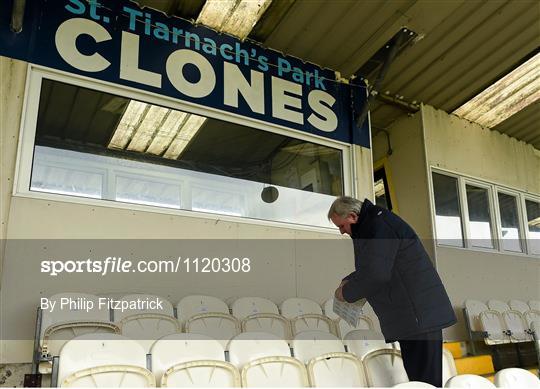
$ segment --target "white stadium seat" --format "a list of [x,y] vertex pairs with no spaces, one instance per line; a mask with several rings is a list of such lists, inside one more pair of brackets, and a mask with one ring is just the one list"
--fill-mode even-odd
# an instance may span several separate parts
[[[39,345],[42,358],[50,358],[59,355],[61,348],[68,340],[81,335],[89,333],[120,333],[120,327],[110,321],[110,311],[103,305],[100,310],[99,297],[91,294],[79,293],[62,293],[53,295],[49,299],[50,304],[55,303],[55,308],[52,312],[49,310],[42,310],[42,319],[40,331],[40,338]],[[50,373],[52,365],[48,362],[40,363],[40,373]]]
[[369,353],[376,350],[385,349],[390,349],[393,347],[391,343],[386,343],[382,334],[372,330],[355,330],[348,333],[344,339],[344,343],[347,347],[348,351],[356,355],[361,361]]
[[120,328],[122,335],[139,342],[145,349],[148,353],[155,340],[167,335],[181,332],[181,327],[178,321],[174,316],[174,312],[172,304],[168,301],[158,296],[142,294],[131,294],[123,297],[120,301],[124,301],[128,302],[147,299],[154,300],[159,298],[164,309],[154,309],[126,310],[122,312],[122,310],[114,310],[114,317]]
[[[528,331],[529,327],[521,311],[519,310],[513,310],[506,302],[498,300],[489,300],[487,304],[490,310],[498,311],[501,315],[505,331],[510,336],[510,341],[515,343],[531,341],[531,337]],[[518,303],[519,308],[523,309],[524,307]],[[516,305],[515,299],[513,304]]]
[[156,341],[151,348],[151,362],[152,370],[158,383],[163,387],[239,387],[241,382],[239,371],[231,364],[225,361],[224,347],[217,341],[203,335],[183,333],[166,336]]
[[510,339],[506,332],[505,325],[499,311],[491,310],[488,310],[481,312],[479,316],[482,328],[482,330],[487,334],[484,340],[487,345],[495,345],[505,343],[509,343]]
[[177,317],[183,325],[187,320],[196,315],[206,313],[223,313],[228,314],[229,310],[227,304],[218,298],[212,296],[198,295],[193,295],[182,298],[177,305]]
[[193,316],[185,323],[185,332],[205,335],[217,340],[225,347],[228,344],[229,340],[241,332],[241,324],[235,317],[229,314],[221,313],[207,313]]
[[228,346],[229,356],[231,363],[241,370],[242,386],[247,387],[269,387],[305,387],[309,386],[309,382],[305,365],[297,359],[290,356],[290,350],[286,341],[272,334],[257,332],[244,332],[231,339]]
[[400,383],[408,382],[409,380],[402,361],[401,354],[398,350],[390,349],[379,349],[371,352],[364,356],[362,363],[364,364],[368,385],[371,387],[390,387]]
[[485,311],[489,310],[488,306],[484,303],[482,301],[467,299],[464,304],[466,309],[467,317],[471,331],[476,332],[484,331],[480,319],[480,314]]
[[295,357],[307,364],[310,381],[312,386],[317,387],[326,387],[330,386],[339,387],[363,387],[367,384],[363,368],[361,362],[351,353],[345,353],[342,341],[334,335],[327,332],[319,331],[305,331],[296,335],[292,343],[295,355]]
[[282,316],[290,320],[293,334],[294,335],[303,331],[315,330],[335,333],[335,330],[333,320],[322,314],[322,310],[320,305],[314,301],[304,298],[289,298],[282,303],[280,308]]
[[511,310],[515,310],[520,312],[524,314],[531,309],[529,306],[525,301],[513,299],[508,302],[508,304]]
[[292,337],[290,323],[287,319],[280,315],[277,305],[270,300],[258,297],[243,297],[234,301],[231,307],[232,314],[241,321],[241,328],[243,332],[268,332],[274,334],[284,340],[288,340]]
[[507,368],[497,372],[494,380],[495,386],[500,387],[521,389],[522,388],[540,388],[540,382],[539,378],[532,373],[526,370],[517,368]]
[[540,311],[540,300],[530,300],[529,299],[528,304],[531,310],[535,310]]
[[230,339],[241,331],[240,321],[233,316],[229,314],[228,306],[221,300],[215,297],[199,295],[193,295],[182,298],[177,305],[177,312],[179,320],[183,323],[185,332],[202,334],[218,340],[225,347]]
[[292,345],[294,352],[294,356],[307,364],[312,359],[321,355],[331,353],[345,353],[345,348],[343,342],[333,334],[322,331],[305,331],[296,335],[292,341]]
[[418,381],[411,381],[409,382],[408,382],[397,384],[392,387],[396,388],[436,388],[436,387],[427,383]]
[[116,334],[102,334],[87,334],[72,339],[65,344],[60,353],[58,376],[58,386],[63,387],[151,387],[155,386],[155,376],[146,369],[146,352],[139,343]]
[[443,349],[443,372],[442,370],[443,376],[443,382],[442,380],[443,387],[447,381],[451,378],[457,375],[457,370],[453,356],[451,352],[444,348]]
[[446,388],[495,388],[496,386],[486,378],[476,375],[468,374],[464,374],[455,376],[449,379],[444,386]]

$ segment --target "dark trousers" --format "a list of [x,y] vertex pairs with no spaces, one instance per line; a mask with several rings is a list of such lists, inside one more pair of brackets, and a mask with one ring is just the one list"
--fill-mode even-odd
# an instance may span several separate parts
[[437,387],[442,387],[442,330],[436,331],[417,335],[413,337],[399,340],[404,366],[410,381],[419,381],[431,384]]

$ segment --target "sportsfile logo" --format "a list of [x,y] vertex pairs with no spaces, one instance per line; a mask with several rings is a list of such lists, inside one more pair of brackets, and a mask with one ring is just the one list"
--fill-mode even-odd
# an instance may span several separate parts
[[247,273],[251,271],[251,259],[246,257],[242,258],[216,257],[211,258],[207,257],[201,257],[187,258],[179,257],[175,260],[164,259],[162,260],[141,260],[134,262],[130,260],[126,260],[121,257],[111,256],[104,259],[68,260],[64,261],[58,260],[45,260],[41,261],[41,273],[45,273],[51,276],[57,276],[63,273],[96,273],[102,276],[117,273],[176,273],[181,272],[192,273]]

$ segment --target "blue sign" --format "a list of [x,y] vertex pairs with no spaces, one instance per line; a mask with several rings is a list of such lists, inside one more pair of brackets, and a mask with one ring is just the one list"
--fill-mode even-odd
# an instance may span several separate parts
[[0,55],[143,90],[302,131],[328,138],[369,147],[369,131],[367,122],[361,130],[356,127],[352,108],[366,101],[365,87],[347,85],[338,81],[334,72],[263,47],[248,41],[243,42],[236,38],[148,8],[140,8],[137,4],[127,0],[34,0],[27,2],[22,33],[14,33],[9,28],[12,4],[4,0],[0,6]]

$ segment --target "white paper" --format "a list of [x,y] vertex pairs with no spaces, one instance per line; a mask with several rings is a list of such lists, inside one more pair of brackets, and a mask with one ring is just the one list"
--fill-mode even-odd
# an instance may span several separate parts
[[366,299],[361,299],[353,303],[342,302],[334,298],[333,306],[333,310],[337,315],[354,328],[358,326],[359,319],[362,314],[362,309],[365,303],[366,303]]

